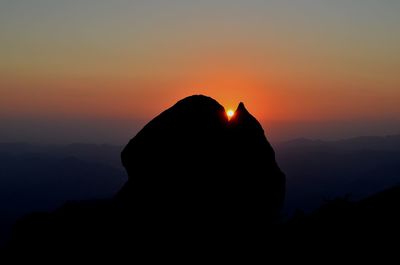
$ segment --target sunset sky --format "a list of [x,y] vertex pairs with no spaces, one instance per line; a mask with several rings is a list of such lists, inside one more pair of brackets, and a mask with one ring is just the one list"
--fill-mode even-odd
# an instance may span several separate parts
[[[72,134],[70,141],[86,141],[91,133],[107,127],[107,133],[95,140],[103,143],[117,138],[122,142],[148,120],[183,97],[193,94],[205,94],[215,98],[227,108],[235,108],[241,100],[274,136],[278,140],[294,137],[318,137],[321,129],[338,132],[337,136],[353,136],[353,134],[400,133],[399,117],[400,111],[400,1],[392,0],[271,0],[205,0],[201,1],[177,0],[112,0],[1,0],[0,5],[0,115],[3,140],[17,141],[29,134],[43,134],[41,139],[61,130],[65,141]],[[308,132],[300,129],[311,124],[320,124],[320,129]],[[353,123],[359,125],[360,131],[350,130]],[[287,128],[277,124],[293,124]],[[131,128],[125,122],[132,121]],[[288,137],[278,137],[277,133]]]

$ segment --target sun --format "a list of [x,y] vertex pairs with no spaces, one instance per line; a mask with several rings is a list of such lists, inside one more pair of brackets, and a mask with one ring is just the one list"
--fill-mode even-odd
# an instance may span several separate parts
[[230,119],[234,116],[235,112],[231,109],[230,109],[226,111],[226,113],[229,119]]

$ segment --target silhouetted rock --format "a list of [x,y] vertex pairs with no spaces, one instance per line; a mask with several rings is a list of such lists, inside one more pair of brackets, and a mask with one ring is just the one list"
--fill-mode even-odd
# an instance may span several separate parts
[[134,205],[140,204],[150,208],[168,212],[170,216],[189,214],[198,220],[199,216],[216,220],[221,219],[235,226],[245,221],[270,223],[277,215],[284,199],[285,178],[276,163],[274,152],[267,140],[260,124],[246,109],[243,103],[240,103],[233,118],[229,121],[224,108],[213,99],[205,96],[198,95],[183,99],[148,123],[129,143],[122,152],[122,161],[129,175],[128,182],[118,196],[119,199]]

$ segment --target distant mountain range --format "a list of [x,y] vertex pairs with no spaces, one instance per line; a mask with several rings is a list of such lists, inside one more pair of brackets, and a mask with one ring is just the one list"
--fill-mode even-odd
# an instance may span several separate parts
[[336,141],[329,141],[298,139],[278,144],[275,147],[278,161],[287,177],[286,209],[286,213],[290,213],[297,209],[310,211],[321,205],[324,201],[333,199],[339,196],[343,197],[347,196],[354,201],[373,194],[400,183],[400,135],[383,137],[359,137]]
[[106,144],[101,145],[81,143],[74,143],[67,145],[42,145],[19,142],[17,143],[0,143],[0,154],[9,155],[32,154],[41,155],[45,154],[53,156],[68,157],[76,157],[82,160],[104,163],[118,168],[122,168],[120,156],[123,146],[110,145]]
[[386,151],[400,151],[400,135],[392,135],[390,136],[363,136],[340,140],[334,141],[313,140],[305,138],[300,138],[278,144],[277,146],[282,150],[287,151],[294,151],[295,149],[299,151],[315,151],[319,150],[323,151],[328,149],[331,151],[336,151],[340,152],[347,151],[354,151],[358,150],[363,151],[369,150]]
[[0,245],[9,234],[11,225],[19,218],[31,212],[52,210],[63,205],[66,201],[99,199],[113,196],[121,187],[127,178],[125,173],[120,165],[120,147],[104,145],[73,144],[65,146],[41,146],[22,143],[2,143],[0,149]]

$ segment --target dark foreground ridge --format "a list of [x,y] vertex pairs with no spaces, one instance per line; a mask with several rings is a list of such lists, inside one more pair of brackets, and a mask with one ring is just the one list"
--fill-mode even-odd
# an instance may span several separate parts
[[239,105],[234,117],[229,120],[223,107],[213,99],[202,95],[197,95],[183,99],[148,123],[128,144],[122,152],[122,162],[128,173],[129,180],[118,194],[110,200],[90,202],[70,203],[52,213],[34,214],[18,222],[9,249],[61,250],[65,249],[74,250],[89,248],[98,249],[102,248],[109,249],[125,247],[143,251],[157,249],[180,248],[189,245],[200,245],[213,242],[216,244],[237,243],[244,238],[262,235],[262,231],[276,223],[283,203],[285,190],[285,177],[277,165],[274,152],[267,140],[260,124],[246,109],[243,103]]

